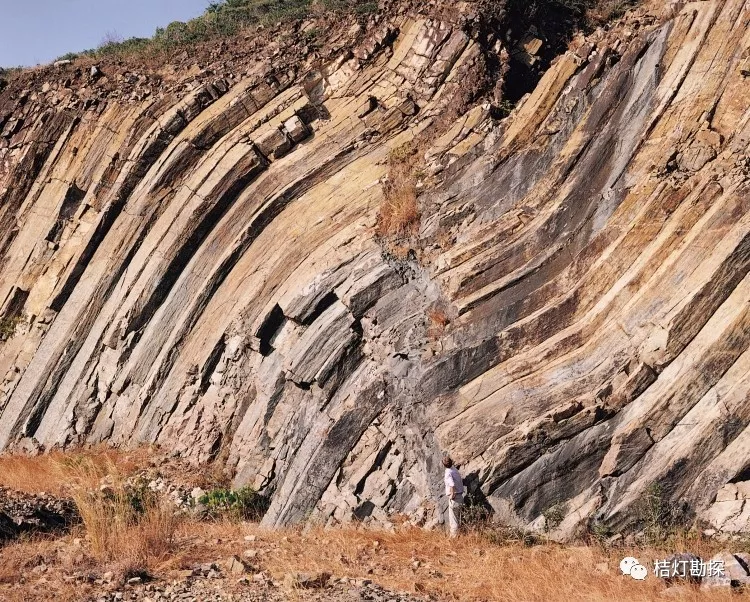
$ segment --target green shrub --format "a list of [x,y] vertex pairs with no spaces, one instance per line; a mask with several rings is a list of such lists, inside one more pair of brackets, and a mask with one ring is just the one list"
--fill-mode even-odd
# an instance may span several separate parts
[[377,11],[378,7],[377,1],[336,0],[323,0],[322,4],[325,9],[333,11],[343,11],[354,10],[355,13],[362,14],[369,14]]
[[237,490],[223,489],[213,489],[198,499],[198,502],[206,507],[209,518],[222,518],[226,517],[237,520],[260,520],[268,507],[268,499],[256,492],[252,487],[244,487]]
[[378,8],[378,3],[375,1],[365,2],[359,3],[355,5],[354,10],[357,14],[364,15],[373,14],[377,12]]
[[543,515],[545,519],[545,531],[548,532],[554,531],[563,521],[567,513],[567,508],[565,504],[555,504],[543,512]]
[[22,316],[14,316],[12,317],[4,317],[0,319],[0,340],[8,340],[14,337],[18,326],[25,321]]
[[499,112],[498,118],[501,119],[508,117],[515,108],[516,104],[508,100],[502,100],[497,108],[498,114]]
[[533,24],[542,30],[554,31],[564,25],[568,28],[573,27],[598,26],[612,21],[620,17],[628,10],[638,5],[641,0],[480,0],[490,13],[500,15],[506,8],[510,10],[513,19],[519,21],[525,27]]
[[94,54],[98,56],[106,56],[140,51],[146,49],[151,43],[150,39],[142,38],[137,38],[133,37],[122,41],[112,41],[106,42],[101,45],[94,51],[87,51],[88,54]]
[[466,494],[465,503],[461,513],[461,521],[464,529],[470,532],[480,532],[488,530],[492,525],[491,510],[481,503],[471,494]]
[[76,59],[80,57],[80,53],[73,52],[69,52],[57,58],[56,58],[54,62],[67,60],[71,60],[71,61]]
[[635,505],[635,512],[639,523],[642,528],[645,542],[651,545],[657,545],[671,539],[678,533],[687,529],[688,513],[687,508],[681,507],[670,500],[668,495],[660,484],[652,483],[641,495]]
[[589,543],[603,547],[607,545],[608,540],[615,534],[607,525],[596,518],[594,518],[589,522],[586,534],[586,539]]

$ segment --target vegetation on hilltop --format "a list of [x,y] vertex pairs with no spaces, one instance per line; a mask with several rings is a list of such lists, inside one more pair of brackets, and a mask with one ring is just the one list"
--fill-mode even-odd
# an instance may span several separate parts
[[[231,37],[248,27],[307,17],[326,12],[342,12],[365,15],[377,12],[379,4],[377,0],[215,0],[210,3],[203,14],[186,22],[175,21],[164,27],[158,27],[151,38],[133,37],[123,39],[116,33],[107,33],[97,48],[63,54],[56,60],[73,60],[82,56],[97,58],[112,56],[145,55],[160,55],[214,39]],[[637,4],[639,0],[474,0],[488,20],[504,27],[510,24],[515,28],[525,29],[534,23],[542,33],[549,33],[551,37],[563,39],[567,37],[557,35],[561,29],[568,33],[576,28],[596,26],[620,17],[627,10]]]
[[300,19],[316,12],[339,11],[367,14],[376,11],[378,7],[377,1],[365,0],[218,0],[211,3],[202,15],[186,22],[175,21],[164,27],[159,27],[151,38],[134,37],[123,40],[109,33],[98,48],[61,56],[58,60],[74,59],[80,56],[96,57],[133,54],[160,54],[213,39],[230,37],[240,32],[243,28],[293,19]]

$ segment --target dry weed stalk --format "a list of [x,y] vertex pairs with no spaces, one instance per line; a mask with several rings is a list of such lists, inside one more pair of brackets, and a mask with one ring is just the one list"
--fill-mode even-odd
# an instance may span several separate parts
[[377,235],[383,239],[398,240],[418,234],[421,216],[417,202],[416,173],[417,154],[411,146],[407,145],[393,151],[389,156],[389,169],[388,178],[383,185],[383,199],[378,216],[376,231]]

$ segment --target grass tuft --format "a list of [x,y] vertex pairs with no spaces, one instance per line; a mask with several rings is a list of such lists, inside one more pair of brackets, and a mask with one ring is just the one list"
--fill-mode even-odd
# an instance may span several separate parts
[[71,493],[80,514],[90,545],[91,554],[99,562],[118,562],[124,574],[134,574],[147,571],[157,562],[164,561],[174,548],[175,534],[180,520],[174,506],[151,490],[142,482],[131,483],[125,480],[115,466],[111,464],[106,478],[107,484],[101,484],[99,466],[91,460],[85,459],[70,466],[63,466],[63,471],[70,481]]
[[416,164],[418,160],[416,152],[409,144],[393,150],[388,157],[389,169],[388,177],[383,186],[383,199],[379,211],[376,228],[376,234],[381,238],[395,241],[404,239],[417,234],[419,230],[421,216],[418,205],[417,192]]

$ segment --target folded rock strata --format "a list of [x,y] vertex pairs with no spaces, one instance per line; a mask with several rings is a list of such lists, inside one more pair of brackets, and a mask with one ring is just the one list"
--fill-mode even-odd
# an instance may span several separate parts
[[[262,62],[238,79],[206,81],[190,92],[52,105],[42,94],[2,92],[0,160],[0,292],[4,322],[20,322],[0,350],[0,446],[157,443],[198,463],[222,457],[240,485],[250,483],[272,499],[263,523],[272,527],[305,521],[381,520],[397,512],[435,523],[443,506],[440,455],[449,450],[474,488],[504,521],[534,526],[552,506],[565,509],[556,534],[568,538],[596,521],[615,531],[636,525],[638,504],[656,483],[667,500],[724,530],[746,530],[750,513],[750,303],[750,115],[745,65],[750,46],[749,11],[744,0],[710,0],[639,9],[610,30],[576,38],[508,117],[500,120],[489,105],[478,104],[438,129],[488,49],[456,22],[412,14],[390,18],[328,64],[304,73],[272,71]],[[402,259],[374,234],[391,152],[416,138],[430,141],[425,154],[431,184],[420,194],[421,228]]]

